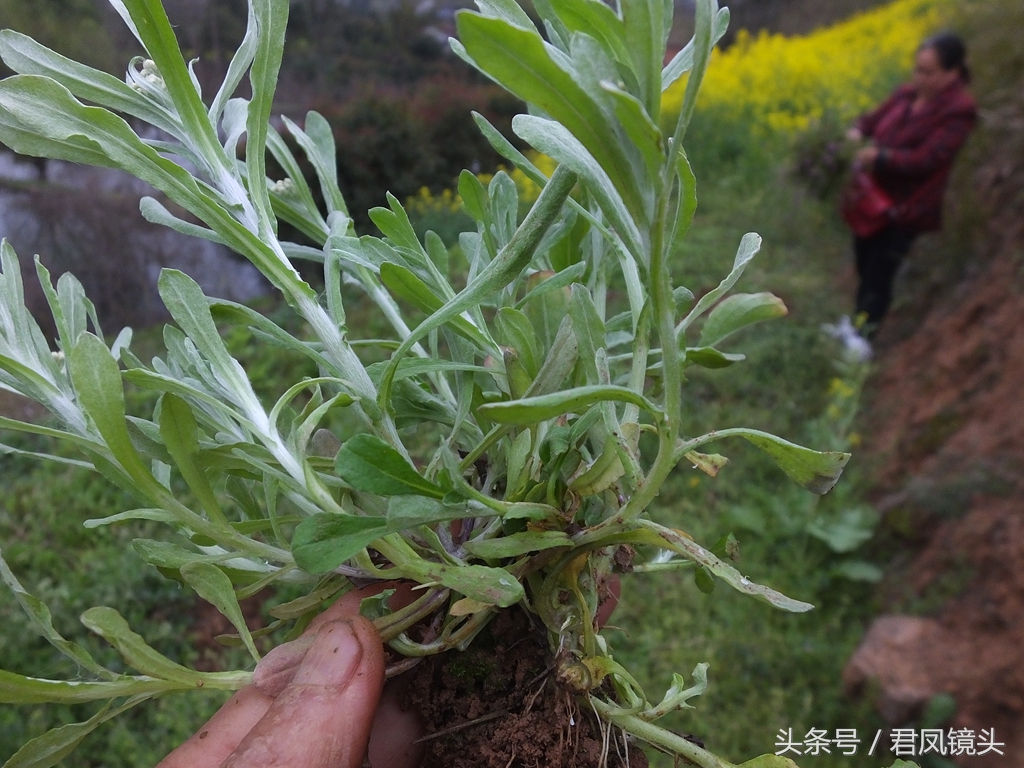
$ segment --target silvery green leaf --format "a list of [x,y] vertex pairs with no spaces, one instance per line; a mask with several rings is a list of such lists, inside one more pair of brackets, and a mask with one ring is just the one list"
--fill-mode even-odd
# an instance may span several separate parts
[[388,530],[397,532],[421,525],[427,525],[470,517],[481,516],[481,511],[476,510],[469,512],[465,504],[450,505],[434,498],[422,496],[402,495],[389,498],[386,518]]
[[586,262],[578,262],[559,272],[551,273],[535,273],[527,284],[527,293],[515,305],[515,309],[523,309],[529,302],[540,297],[549,292],[568,287],[571,283],[579,281],[588,268]]
[[404,574],[422,584],[438,583],[479,602],[502,607],[508,607],[521,601],[525,595],[524,589],[519,581],[507,571],[503,569],[476,565],[462,566],[452,566],[418,560],[414,560],[402,565],[401,569]]
[[495,78],[507,89],[550,115],[564,132],[574,138],[609,176],[620,184],[619,192],[624,200],[626,208],[638,219],[646,218],[643,196],[627,157],[618,140],[611,124],[591,97],[553,57],[553,48],[547,46],[536,30],[528,31],[499,20],[461,11],[457,18],[460,39],[478,68]]
[[638,79],[639,91],[637,96],[650,115],[656,119],[660,112],[661,76],[665,47],[671,27],[671,20],[666,20],[663,0],[636,0],[622,4],[622,10],[625,42],[630,52],[633,65],[632,69]]
[[0,81],[0,141],[21,154],[60,159],[123,170],[152,185],[204,221],[219,234],[230,247],[249,258],[294,305],[313,299],[313,291],[277,253],[254,232],[245,227],[212,189],[200,183],[178,164],[162,156],[140,139],[123,120],[103,108],[83,106],[61,85],[49,79],[30,75],[19,75]]
[[540,351],[537,346],[536,332],[533,325],[527,316],[518,310],[508,307],[502,307],[495,315],[496,334],[500,343],[516,350],[522,363],[531,379],[536,376],[540,366]]
[[718,0],[696,0],[696,19],[693,39],[694,45],[693,62],[687,83],[683,102],[673,135],[673,143],[675,147],[681,147],[691,118],[696,105],[697,96],[709,62],[713,45],[714,25],[718,10]]
[[89,629],[102,637],[118,651],[128,665],[142,673],[156,678],[194,686],[202,680],[203,674],[187,668],[172,661],[148,645],[143,638],[131,630],[127,622],[115,609],[107,607],[93,607],[82,614],[81,621]]
[[[679,253],[682,247],[682,242],[689,230],[697,206],[696,179],[685,152],[680,147],[676,155],[675,166],[676,175],[679,181],[679,188],[675,219],[671,235],[672,253]],[[694,295],[688,291],[691,302]]]
[[331,571],[354,556],[375,540],[387,534],[387,526],[384,518],[322,513],[306,519],[296,527],[291,543],[292,553],[297,566],[308,573],[317,574]]
[[531,430],[526,429],[516,436],[508,453],[507,463],[505,499],[509,499],[516,496],[522,489],[529,478],[529,460],[533,443]]
[[717,369],[726,367],[745,359],[745,355],[734,353],[723,353],[712,347],[699,347],[695,348],[686,348],[685,353],[685,365],[695,364],[708,369]]
[[536,28],[532,20],[515,0],[477,0],[476,4],[482,14],[486,16],[501,19],[509,23],[527,30],[535,30]]
[[499,171],[492,178],[488,186],[488,197],[492,222],[491,231],[494,237],[496,251],[505,246],[511,239],[516,229],[518,221],[519,200],[516,185],[505,171]]
[[76,643],[67,640],[53,627],[51,612],[43,602],[25,590],[0,553],[0,577],[12,593],[27,616],[36,632],[63,654],[70,658],[83,668],[99,676],[109,679],[113,678],[114,674],[96,662],[86,650]]
[[746,428],[733,428],[716,431],[688,441],[681,441],[675,453],[679,459],[686,453],[710,442],[729,437],[741,436],[769,455],[788,476],[806,489],[820,495],[825,494],[835,486],[850,457],[849,453],[831,451],[818,452],[790,442],[771,434]]
[[53,729],[31,740],[24,745],[4,764],[4,768],[49,768],[60,762],[78,747],[82,740],[103,723],[108,716],[109,704],[87,721],[63,725]]
[[210,107],[209,118],[213,125],[217,126],[227,102],[232,97],[245,74],[253,62],[256,52],[260,29],[254,11],[254,7],[252,3],[248,4],[246,32],[229,65],[223,81]]
[[538,531],[517,533],[495,538],[476,541],[468,541],[463,545],[466,550],[477,556],[488,560],[515,557],[542,550],[560,547],[572,547],[572,541],[566,533],[559,531]]
[[146,196],[140,199],[140,211],[144,219],[149,222],[172,229],[188,236],[202,238],[220,244],[225,245],[223,238],[213,230],[179,218],[173,215],[162,203],[151,197]]
[[621,64],[631,66],[631,59],[623,22],[612,8],[599,0],[584,0],[584,2],[574,2],[570,0],[549,0],[550,6],[567,30],[574,32],[582,32],[600,42],[604,50],[608,51]]
[[644,252],[641,245],[642,239],[638,226],[622,198],[619,189],[613,182],[607,171],[569,131],[559,123],[530,115],[517,115],[513,120],[513,131],[539,151],[551,156],[586,180],[588,189],[598,201],[605,215],[620,235],[635,258],[640,259]]
[[317,174],[328,210],[328,214],[339,213],[349,220],[348,209],[337,182],[336,151],[334,138],[329,124],[323,116],[313,110],[306,113],[304,130],[286,116],[282,116],[282,120],[298,144],[302,148]]
[[36,704],[57,703],[74,704],[113,698],[183,689],[179,682],[159,679],[122,676],[106,681],[59,681],[22,676],[0,669],[0,704]]
[[487,224],[489,220],[489,202],[486,189],[476,175],[467,170],[463,170],[460,175],[458,185],[459,195],[463,202],[463,207],[475,221]]
[[86,519],[83,523],[84,528],[90,529],[134,519],[141,519],[173,524],[179,521],[177,517],[163,509],[149,508],[141,508],[126,511],[101,518]]
[[472,279],[462,291],[424,321],[408,336],[392,357],[378,392],[380,406],[387,407],[390,402],[393,379],[402,358],[418,342],[430,332],[467,310],[476,307],[484,300],[519,277],[530,261],[543,235],[558,216],[576,180],[575,173],[559,167],[507,246],[482,270]]
[[200,451],[198,436],[198,425],[192,410],[184,400],[169,392],[163,396],[160,402],[160,434],[167,449],[189,487],[203,506],[211,520],[226,524],[223,512],[204,469],[199,463],[198,459]]
[[750,595],[781,609],[796,613],[812,610],[814,605],[790,598],[768,587],[755,583],[731,566],[723,562],[713,554],[699,545],[686,535],[672,529],[666,528],[648,520],[639,519],[636,524],[650,537],[647,543],[669,549],[682,555],[727,583],[737,591]]
[[658,408],[644,397],[626,388],[612,385],[593,385],[570,389],[545,395],[530,397],[515,401],[499,402],[482,405],[478,410],[491,420],[502,424],[523,425],[534,424],[569,413],[582,413],[594,404],[605,402],[621,402],[634,404],[656,416],[660,415]]
[[703,296],[679,324],[676,329],[677,336],[683,341],[683,335],[690,324],[710,308],[735,285],[747,266],[760,249],[762,240],[760,236],[755,233],[747,233],[742,238],[731,270],[718,286]]
[[201,562],[192,562],[181,567],[180,574],[187,584],[192,587],[201,598],[210,603],[224,616],[229,620],[239,633],[243,643],[255,661],[259,662],[261,657],[256,648],[240,607],[231,581],[223,571],[212,564]]
[[80,403],[95,425],[110,452],[123,469],[144,492],[162,494],[159,486],[138,454],[132,442],[126,427],[124,397],[119,368],[103,341],[89,333],[82,333],[67,358],[72,380]]
[[584,285],[574,284],[571,288],[571,293],[568,309],[578,347],[579,359],[583,368],[586,372],[588,382],[596,385],[600,382],[596,362],[597,350],[605,348],[605,328],[589,291]]
[[161,3],[154,0],[122,0],[150,58],[154,61],[160,77],[173,103],[184,132],[194,146],[198,148],[204,158],[216,160],[221,168],[227,167],[227,159],[219,142],[216,132],[180,50],[172,27]]
[[347,440],[342,446],[335,460],[335,466],[339,477],[356,490],[385,496],[404,495],[419,495],[440,499],[445,495],[439,487],[423,478],[394,448],[375,436],[362,432]]
[[104,107],[136,117],[172,135],[181,135],[181,127],[174,115],[160,105],[146,98],[123,81],[109,74],[71,60],[49,49],[32,39],[13,30],[0,30],[0,55],[9,68],[20,74],[46,76],[61,84],[77,97]]
[[741,328],[765,320],[785,316],[788,311],[782,300],[770,293],[763,292],[754,294],[736,294],[727,297],[717,304],[708,316],[702,329],[699,343],[702,347],[714,345]]
[[[672,59],[662,70],[661,81],[661,91],[665,91],[684,74],[693,68],[695,53],[695,39],[691,39]],[[715,16],[714,33],[712,46],[718,43],[727,31],[730,19],[730,12],[727,7],[719,9]]]

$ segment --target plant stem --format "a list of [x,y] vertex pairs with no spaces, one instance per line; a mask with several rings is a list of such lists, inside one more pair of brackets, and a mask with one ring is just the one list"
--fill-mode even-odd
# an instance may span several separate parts
[[701,748],[682,737],[668,730],[647,722],[634,715],[624,713],[616,707],[591,695],[589,701],[602,718],[641,739],[674,755],[681,756],[703,768],[737,768],[735,765]]

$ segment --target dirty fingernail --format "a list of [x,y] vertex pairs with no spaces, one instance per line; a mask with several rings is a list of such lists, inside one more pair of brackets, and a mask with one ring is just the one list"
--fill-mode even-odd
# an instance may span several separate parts
[[363,650],[350,623],[344,620],[338,620],[323,625],[316,635],[312,646],[306,654],[293,679],[293,684],[314,685],[343,688],[350,682],[362,660]]
[[310,634],[272,649],[257,665],[253,677],[253,683],[260,692],[275,698],[291,681],[309,649],[313,645],[316,635]]

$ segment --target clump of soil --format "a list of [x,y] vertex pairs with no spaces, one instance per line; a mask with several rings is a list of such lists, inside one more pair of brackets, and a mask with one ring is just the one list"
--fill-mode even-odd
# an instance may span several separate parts
[[454,651],[426,659],[410,673],[404,702],[407,707],[421,713],[426,729],[426,751],[421,768],[539,768],[549,766],[564,768],[646,768],[648,761],[640,748],[630,745],[627,758],[621,732],[602,732],[592,711],[580,709],[579,700],[556,684],[554,666],[543,631],[531,625],[528,616],[518,609],[500,613],[465,652]]

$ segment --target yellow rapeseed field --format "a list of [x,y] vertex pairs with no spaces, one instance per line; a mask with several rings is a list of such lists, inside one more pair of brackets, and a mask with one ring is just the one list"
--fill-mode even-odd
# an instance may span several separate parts
[[[802,130],[828,112],[845,121],[877,104],[892,84],[909,73],[914,52],[924,37],[938,29],[954,0],[899,0],[854,16],[845,21],[803,36],[787,36],[763,32],[755,37],[741,29],[734,44],[724,51],[715,49],[698,101],[697,111],[715,110],[720,118],[747,121],[753,135],[765,136]],[[457,210],[462,201],[450,191],[435,196],[426,188],[407,202],[414,214],[423,215],[431,211]],[[685,77],[663,95],[663,114],[679,114],[685,86]],[[521,199],[530,203],[539,193],[539,189],[517,169],[510,172],[519,187]],[[549,175],[554,164],[547,158],[533,159]],[[491,176],[480,176],[485,183]]]
[[[828,111],[846,120],[877,104],[886,87],[910,71],[913,54],[922,39],[939,28],[953,0],[900,0],[854,16],[845,21],[804,36],[789,37],[763,32],[755,37],[741,30],[735,43],[725,51],[715,50],[699,96],[698,110],[719,110],[755,122],[755,130],[764,134],[801,130]],[[680,82],[666,93],[662,105],[666,114],[678,114],[686,82]]]

